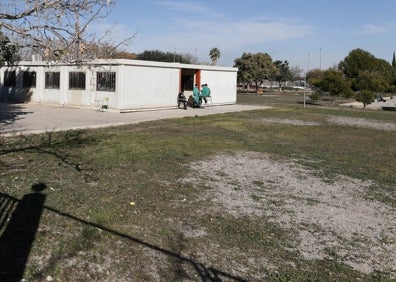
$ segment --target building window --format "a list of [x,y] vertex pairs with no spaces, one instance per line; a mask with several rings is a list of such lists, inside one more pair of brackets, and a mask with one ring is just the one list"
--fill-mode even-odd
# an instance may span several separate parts
[[26,88],[35,88],[36,86],[36,72],[32,71],[24,71],[23,74],[23,87]]
[[116,73],[114,72],[98,72],[97,75],[97,91],[108,91],[115,92],[116,88]]
[[85,72],[69,72],[69,89],[73,90],[74,89],[84,90],[86,87],[86,76]]
[[16,72],[14,71],[5,71],[4,74],[4,86],[7,87],[15,87],[16,85]]
[[45,88],[48,89],[59,89],[60,87],[60,72],[46,72],[45,75]]

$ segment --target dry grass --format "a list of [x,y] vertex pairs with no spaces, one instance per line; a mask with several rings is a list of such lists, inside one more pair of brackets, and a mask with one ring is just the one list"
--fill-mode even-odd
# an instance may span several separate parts
[[[6,232],[18,230],[9,226],[9,220],[16,221],[15,210],[22,207],[31,192],[31,188],[44,188],[44,206],[36,206],[40,219],[31,244],[19,250],[28,255],[22,278],[31,281],[42,281],[52,278],[58,281],[280,281],[370,281],[375,280],[390,281],[395,278],[395,218],[396,188],[394,145],[396,138],[394,113],[351,109],[308,107],[304,109],[295,102],[266,110],[159,121],[108,129],[62,132],[42,135],[2,139],[0,151],[0,241],[4,242]],[[28,229],[21,228],[22,235],[28,237]]]

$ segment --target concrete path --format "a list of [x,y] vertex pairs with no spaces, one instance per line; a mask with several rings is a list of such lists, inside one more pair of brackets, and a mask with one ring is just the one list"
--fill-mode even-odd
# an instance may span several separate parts
[[190,116],[200,116],[225,113],[230,112],[245,111],[270,108],[263,106],[237,105],[216,106],[199,109],[188,108],[188,110],[179,109],[175,108],[171,109],[144,111],[137,111],[125,113],[113,112],[109,111],[103,112],[87,109],[67,108],[67,107],[43,105],[39,104],[14,104],[0,103],[0,136],[10,136],[22,134],[33,134],[74,129],[97,128],[129,124],[162,119],[173,118],[180,118]]

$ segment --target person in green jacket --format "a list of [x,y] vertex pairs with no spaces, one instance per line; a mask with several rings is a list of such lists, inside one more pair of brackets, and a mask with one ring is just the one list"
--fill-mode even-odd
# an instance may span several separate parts
[[209,97],[211,95],[211,91],[207,84],[203,84],[202,87],[201,95],[203,99],[205,102],[205,104],[207,104],[207,100],[206,97]]
[[193,89],[193,94],[196,107],[200,107],[200,95],[201,95],[200,91],[198,87],[198,83],[197,85],[196,83]]

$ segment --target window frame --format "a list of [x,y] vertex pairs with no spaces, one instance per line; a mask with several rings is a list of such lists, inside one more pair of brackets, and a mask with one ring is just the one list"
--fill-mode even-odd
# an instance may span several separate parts
[[45,72],[45,89],[60,89],[60,72],[52,71],[49,71]]
[[70,71],[69,74],[69,90],[85,90],[86,88],[86,72],[80,71]]
[[5,70],[4,73],[4,79],[3,83],[4,87],[16,87],[16,71],[14,70]]
[[110,71],[104,71],[102,72],[97,72],[96,87],[96,91],[111,92],[116,92],[116,81],[117,83],[116,76],[116,72]]
[[22,84],[23,88],[36,88],[37,76],[37,75],[36,71],[23,71],[22,74]]

